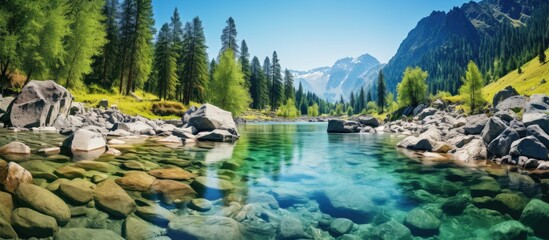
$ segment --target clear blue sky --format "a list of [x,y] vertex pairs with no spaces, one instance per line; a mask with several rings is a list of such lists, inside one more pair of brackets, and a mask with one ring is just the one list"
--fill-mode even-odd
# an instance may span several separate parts
[[258,56],[262,62],[266,56],[271,56],[273,51],[277,51],[283,68],[302,70],[331,65],[338,59],[345,57],[354,57],[367,53],[377,58],[382,62],[387,62],[395,53],[400,43],[421,18],[427,16],[434,10],[448,11],[454,6],[459,6],[468,1],[460,0],[269,0],[153,0],[154,14],[157,30],[164,23],[169,21],[175,7],[177,6],[183,22],[189,21],[197,15],[202,19],[205,31],[209,57],[216,57],[220,47],[220,36],[228,17],[232,16],[235,20],[238,33],[238,41],[245,39],[249,47],[251,56]]

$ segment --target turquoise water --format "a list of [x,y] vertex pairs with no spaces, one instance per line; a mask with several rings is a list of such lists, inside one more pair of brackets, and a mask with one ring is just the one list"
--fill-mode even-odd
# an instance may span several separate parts
[[[285,218],[298,219],[301,226],[294,237],[321,239],[394,239],[398,236],[409,240],[411,226],[405,223],[407,218],[423,224],[436,224],[435,231],[411,230],[414,237],[441,239],[495,239],[493,226],[519,217],[521,211],[531,198],[542,198],[537,178],[506,166],[494,166],[480,161],[473,167],[460,165],[448,160],[421,160],[412,153],[399,150],[394,146],[404,137],[390,134],[327,134],[325,123],[261,123],[238,126],[242,138],[235,143],[203,143],[193,146],[177,146],[160,144],[153,138],[146,140],[126,140],[137,145],[120,147],[123,156],[86,156],[97,161],[110,163],[117,170],[109,172],[109,179],[121,178],[129,169],[123,165],[132,159],[152,168],[176,165],[197,175],[227,180],[235,189],[227,193],[209,189],[199,191],[198,197],[208,199],[213,206],[207,211],[194,211],[185,204],[168,204],[142,192],[125,190],[141,206],[149,206],[170,211],[177,216],[195,215],[212,216],[226,216],[242,223],[241,231],[245,239],[280,239],[288,226],[283,224]],[[26,143],[34,152],[29,156],[0,156],[9,161],[16,161],[33,173],[35,184],[47,187],[56,179],[55,170],[86,157],[78,156],[71,159],[62,155],[46,156],[34,153],[40,148],[58,145],[65,137],[57,134],[13,133],[3,131],[0,135],[0,145],[16,140]],[[124,219],[110,217],[92,201],[84,208],[67,201],[68,206],[85,213],[73,216],[67,225],[60,228],[105,228],[126,237]],[[333,223],[338,217],[352,220],[351,228],[337,232]],[[151,237],[168,235],[166,225],[153,226],[153,220],[150,224]],[[428,214],[430,218],[408,217],[409,213],[420,209]],[[510,200],[494,201],[499,193],[516,196]],[[97,171],[87,170],[84,179],[91,181]],[[194,186],[191,180],[177,181]],[[530,239],[535,239],[531,230],[524,230],[529,231]]]

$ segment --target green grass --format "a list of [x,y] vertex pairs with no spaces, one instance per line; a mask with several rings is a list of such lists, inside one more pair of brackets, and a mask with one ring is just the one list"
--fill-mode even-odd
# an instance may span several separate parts
[[[518,74],[517,70],[512,71],[505,76],[496,81],[491,83],[483,88],[483,92],[484,96],[488,102],[492,103],[493,98],[496,93],[508,86],[511,86],[517,90],[519,94],[529,96],[540,93],[549,94],[549,82],[541,84],[542,79],[549,81],[549,63],[541,64],[539,63],[538,56],[522,66],[522,74]],[[546,51],[546,55],[548,55],[549,51]]]
[[[180,117],[176,115],[162,116],[158,115],[153,112],[153,104],[161,102],[155,95],[141,91],[136,91],[134,94],[141,98],[141,102],[132,96],[126,96],[115,93],[89,93],[82,91],[71,91],[74,97],[76,102],[82,102],[89,107],[97,107],[98,103],[103,99],[107,99],[110,105],[116,105],[121,112],[127,114],[135,116],[138,115],[151,119],[179,119]],[[177,105],[181,103],[171,101],[161,101]],[[188,106],[184,106],[183,112],[188,108]],[[190,104],[197,106],[200,104],[194,103]]]

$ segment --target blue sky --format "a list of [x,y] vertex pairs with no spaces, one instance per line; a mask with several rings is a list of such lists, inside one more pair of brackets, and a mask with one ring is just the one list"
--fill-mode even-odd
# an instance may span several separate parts
[[395,53],[400,43],[420,19],[428,15],[434,10],[448,11],[454,6],[459,6],[468,1],[460,0],[269,0],[153,0],[154,14],[157,30],[164,23],[169,21],[175,7],[179,10],[183,22],[189,21],[196,16],[200,17],[204,25],[209,57],[216,57],[220,47],[220,36],[228,17],[232,16],[235,20],[238,32],[238,41],[245,39],[249,47],[251,56],[258,56],[262,62],[266,56],[271,56],[273,51],[277,51],[283,68],[302,70],[331,65],[338,59],[345,57],[355,57],[367,53],[386,63]]

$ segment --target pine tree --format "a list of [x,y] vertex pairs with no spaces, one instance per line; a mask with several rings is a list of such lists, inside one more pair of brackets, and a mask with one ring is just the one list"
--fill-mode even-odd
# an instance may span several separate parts
[[245,83],[246,88],[249,89],[250,85],[250,77],[251,73],[250,66],[250,57],[248,49],[248,47],[245,40],[242,40],[241,45],[241,54],[239,60],[239,61],[242,67],[242,71],[244,75]]
[[70,33],[65,39],[64,49],[67,50],[59,70],[67,88],[76,87],[81,87],[83,75],[92,72],[91,64],[92,64],[92,57],[100,53],[101,48],[106,42],[104,26],[102,22],[104,18],[102,11],[104,2],[100,1],[85,1],[81,2],[69,2],[69,8],[70,10],[68,15],[70,23]]
[[225,51],[229,49],[233,51],[233,55],[238,56],[239,52],[239,47],[237,43],[237,32],[235,23],[233,17],[228,17],[230,18],[226,21],[227,25],[224,29],[223,29],[221,38],[222,46],[220,53],[220,56]]
[[367,102],[365,95],[364,87],[361,87],[358,98],[358,107],[357,112],[362,112],[366,105],[366,100]]
[[298,89],[296,95],[296,102],[300,103],[302,100],[303,96],[304,92],[303,94],[303,89],[301,81],[299,83]]
[[[183,53],[183,41],[184,35],[183,24],[180,17],[177,6],[172,15],[170,23],[170,27],[171,31],[170,36],[172,40],[173,47],[177,54],[176,65],[176,73],[179,79],[183,79],[184,66],[183,61],[184,54]],[[178,81],[178,85],[176,87],[176,99],[182,102],[183,98],[183,90],[182,81]]]
[[372,101],[371,91],[369,90],[367,91],[366,104]]
[[284,76],[284,99],[286,100],[290,98],[293,99],[295,99],[295,89],[293,85],[293,76],[289,70],[287,69],[285,69]]
[[267,103],[267,92],[266,79],[258,58],[254,57],[252,61],[251,69],[250,84],[250,95],[252,99],[252,108],[257,109],[263,109]]
[[540,46],[539,51],[539,55],[538,53],[539,58],[539,62],[542,64],[545,64],[546,60],[546,56],[544,47],[542,46],[544,45]]
[[382,70],[379,71],[377,86],[377,105],[379,109],[380,107],[380,113],[382,113],[384,112],[384,108],[386,104],[386,89],[384,80],[384,76]]
[[[234,55],[230,49],[228,49],[219,57],[219,64],[214,73],[214,81],[210,83],[208,98],[211,103],[221,108],[229,111],[236,115],[242,113],[249,106],[251,99],[248,92],[244,87],[244,82],[243,75],[241,71],[241,67],[235,59]],[[222,91],[218,90],[222,89]]]
[[468,65],[466,74],[464,78],[462,78],[463,84],[459,90],[461,96],[465,104],[464,106],[469,109],[471,113],[475,113],[475,111],[479,109],[484,105],[486,101],[483,96],[482,91],[482,87],[484,86],[482,74],[480,72],[476,64],[471,60]]
[[198,17],[195,17],[191,23],[187,23],[185,27],[183,45],[183,52],[182,50],[183,57],[182,62],[184,67],[183,72],[183,78],[180,79],[182,88],[183,98],[183,104],[189,104],[191,100],[201,102],[205,101],[205,92],[208,81],[208,63],[207,61],[208,57],[206,51],[205,37],[202,22]]
[[264,60],[263,65],[263,69],[266,81],[267,91],[267,96],[266,103],[267,105],[271,105],[270,100],[270,93],[272,86],[272,71],[271,67],[270,58],[268,57],[267,56]]
[[272,76],[271,78],[272,80],[270,92],[270,98],[271,110],[274,110],[273,111],[277,109],[281,103],[283,99],[283,88],[282,79],[281,68],[278,57],[276,51],[274,51],[273,54],[271,68]]
[[351,92],[349,100],[349,107],[352,107],[354,110],[356,102],[355,100],[355,97],[353,92]]
[[169,26],[166,22],[162,27],[158,35],[155,51],[155,56],[154,71],[156,74],[156,93],[160,99],[164,99],[164,100],[175,97],[177,82],[178,82],[176,70],[176,59],[177,55],[175,51],[170,32],[171,31]]

